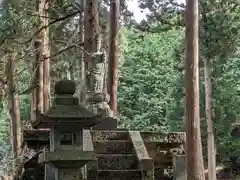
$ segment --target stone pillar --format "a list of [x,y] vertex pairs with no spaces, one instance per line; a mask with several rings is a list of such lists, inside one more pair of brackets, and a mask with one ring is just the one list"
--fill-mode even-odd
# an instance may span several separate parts
[[186,156],[184,155],[174,155],[173,158],[173,179],[176,180],[187,180],[186,167]]

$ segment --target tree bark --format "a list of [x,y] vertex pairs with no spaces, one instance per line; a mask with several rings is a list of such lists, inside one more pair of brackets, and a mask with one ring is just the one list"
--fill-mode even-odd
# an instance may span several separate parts
[[[79,64],[80,68],[79,67],[80,71],[79,78],[81,80],[81,84],[79,85],[83,86],[85,83],[85,69],[84,56],[84,52],[80,50]],[[84,13],[85,12],[81,11],[79,17],[79,41],[80,43],[84,42],[84,27],[83,29],[84,25]],[[82,94],[84,89],[82,88],[84,87],[80,87],[80,97],[79,100],[81,101],[79,102],[84,104],[85,102],[83,94]]]
[[14,170],[13,177],[15,177],[20,169],[19,170],[15,168],[20,164],[20,159],[17,158],[21,155],[22,149],[21,150],[22,142],[22,133],[20,117],[19,97],[17,93],[15,91],[14,70],[14,55],[11,53],[9,53],[7,67],[7,72],[6,77],[7,75],[8,89],[8,105],[10,120],[10,129],[12,149],[14,157],[15,165]]
[[[48,90],[43,88],[47,86],[44,86],[44,81],[47,81],[47,78],[44,78],[44,74],[46,69],[49,73],[49,66],[47,65],[48,61],[45,62],[44,56],[44,52],[46,49],[44,46],[45,33],[45,29],[44,29],[38,33],[35,39],[34,45],[35,49],[36,60],[33,67],[34,77],[34,84],[36,87],[33,92],[32,101],[32,108],[31,119],[34,120],[38,117],[36,113],[43,113],[45,109],[44,100],[44,93],[45,89],[46,91]],[[44,25],[44,21],[41,17],[44,13],[45,9],[45,0],[39,0],[37,5],[36,9],[40,17],[39,16],[40,20],[40,23],[38,28],[40,28]],[[45,65],[45,71],[44,68],[44,63]]]
[[99,38],[99,17],[98,13],[99,9],[99,1],[97,0],[85,0],[84,20],[84,47],[85,53],[84,51],[85,73],[85,82],[86,90],[90,89],[89,88],[90,75],[91,61],[90,63],[91,57],[91,53],[96,52],[98,51],[100,46],[99,43],[100,43]]
[[204,170],[203,161],[201,140],[200,123],[199,95],[199,28],[199,23],[198,0],[187,0],[186,5],[186,46],[185,69],[185,117],[186,139],[186,149],[187,171],[187,180],[205,180],[204,174]]
[[[50,106],[50,58],[46,58],[46,57],[50,57],[50,50],[49,31],[49,27],[46,28],[42,30],[43,36],[43,51],[42,58],[44,62],[43,63],[43,109],[45,113],[49,108]],[[40,5],[44,7],[40,7],[39,10],[40,18],[43,25],[43,26],[47,26],[49,22],[48,18],[41,18],[42,17],[48,17],[49,15],[50,14],[46,11],[49,9],[49,0],[42,0],[42,1]]]
[[42,113],[43,111],[43,62],[41,58],[42,57],[43,45],[41,40],[37,39],[36,39],[34,43],[36,52],[36,61],[34,65],[34,73],[35,79],[34,83],[36,86],[36,87],[33,94],[33,107],[36,111],[37,110]]
[[208,142],[208,179],[215,180],[216,180],[216,157],[215,146],[213,129],[212,120],[212,90],[211,77],[211,73],[210,60],[204,59],[204,67],[205,85],[205,115],[207,124]]
[[94,23],[94,15],[93,4],[93,0],[85,0],[84,20],[84,49],[85,51],[84,56],[85,66],[87,69],[90,57],[89,53],[93,52],[93,37],[94,33],[93,28],[95,26]]
[[109,102],[111,110],[113,111],[113,116],[115,117],[117,114],[117,76],[118,56],[118,42],[117,44],[119,27],[120,9],[120,4],[119,0],[111,0],[110,3],[110,27],[109,32],[110,30],[109,41],[109,48],[108,67],[108,92],[110,96],[110,102]]

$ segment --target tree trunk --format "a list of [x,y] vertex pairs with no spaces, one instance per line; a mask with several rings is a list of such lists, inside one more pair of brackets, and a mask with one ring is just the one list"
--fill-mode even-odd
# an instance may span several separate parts
[[13,151],[14,159],[15,160],[13,177],[15,177],[17,175],[18,169],[15,169],[20,162],[18,158],[21,154],[22,136],[21,126],[20,115],[19,98],[18,93],[17,95],[15,91],[14,72],[14,55],[11,53],[9,53],[7,67],[7,72],[8,92],[8,104],[10,119],[10,125],[12,150]]
[[41,40],[37,39],[36,38],[34,45],[35,45],[36,55],[36,61],[34,65],[34,70],[35,80],[34,85],[35,83],[36,87],[34,91],[33,98],[33,108],[38,111],[42,113],[43,111],[43,62],[41,58],[42,57],[43,45]]
[[187,0],[186,5],[186,45],[185,68],[185,117],[186,139],[186,149],[187,171],[187,180],[205,180],[204,174],[204,170],[203,161],[201,140],[200,125],[200,120],[199,97],[199,38],[198,40],[199,35],[198,28],[199,24],[198,0]]
[[85,4],[84,19],[84,48],[85,52],[84,55],[85,67],[86,69],[84,70],[87,70],[90,57],[89,53],[93,52],[92,46],[93,40],[93,34],[94,34],[92,26],[93,28],[94,24],[94,19],[93,4],[92,0],[85,0]]
[[[84,88],[81,86],[84,86],[85,82],[85,69],[84,56],[84,52],[80,50],[80,54],[79,61],[80,70],[79,79],[81,80],[80,89],[80,97],[79,100],[81,101],[79,102],[84,104],[85,102],[84,98],[83,93]],[[84,42],[84,13],[83,11],[80,12],[79,21],[79,41],[80,43]]]
[[[42,59],[44,60],[43,65],[43,109],[45,113],[49,108],[50,106],[50,58],[46,58],[46,57],[50,57],[50,50],[49,31],[49,27],[45,28],[44,28],[42,32],[43,34],[43,50]],[[47,11],[49,8],[49,0],[40,0],[42,1],[40,5],[39,11],[41,21],[43,26],[47,26],[49,22],[48,23],[48,18],[41,18],[42,17],[48,17],[49,15]]]
[[117,44],[119,27],[120,9],[119,4],[120,4],[119,0],[111,0],[110,3],[110,27],[109,32],[110,30],[109,41],[109,48],[108,67],[108,92],[110,96],[110,101],[109,103],[111,108],[113,112],[113,114],[114,118],[117,114],[117,76],[118,56],[118,42]]
[[99,18],[98,14],[99,6],[99,1],[97,0],[85,0],[84,22],[84,46],[85,54],[84,52],[85,72],[85,84],[87,92],[90,87],[89,86],[90,77],[91,61],[90,63],[91,57],[91,53],[96,52],[100,49],[97,49],[100,47],[99,42],[100,44],[99,37]]
[[208,179],[211,180],[216,180],[216,154],[215,149],[214,136],[212,122],[212,91],[211,76],[211,72],[210,61],[206,59],[204,59],[204,67],[205,85],[205,115],[207,124],[208,140]]
[[[44,51],[46,50],[44,46],[44,39],[45,35],[44,34],[45,30],[41,31],[41,33],[40,31],[35,39],[34,46],[35,47],[36,59],[34,66],[33,65],[34,71],[34,84],[36,87],[34,90],[32,100],[32,108],[31,119],[34,120],[36,119],[37,114],[35,113],[43,113],[44,111],[45,106],[44,105],[44,72],[48,67],[48,71],[49,69],[49,67],[46,62],[45,70],[44,69]],[[42,16],[44,13],[45,9],[45,0],[39,0],[37,6],[37,11],[39,14],[39,16]],[[38,28],[40,28],[43,24],[43,18],[40,17],[40,23]]]

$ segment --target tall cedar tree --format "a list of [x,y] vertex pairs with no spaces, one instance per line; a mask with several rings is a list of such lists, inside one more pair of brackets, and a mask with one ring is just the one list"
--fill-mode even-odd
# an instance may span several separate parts
[[[36,55],[36,59],[33,70],[34,70],[34,82],[35,88],[33,93],[32,102],[32,110],[37,110],[36,113],[39,112],[43,113],[43,112],[47,111],[50,105],[50,59],[49,61],[50,51],[49,39],[48,34],[49,28],[43,28],[37,35],[34,43]],[[39,0],[36,8],[39,15],[40,22],[38,27],[39,29],[47,25],[48,23],[48,19],[43,17],[48,17],[47,11],[49,4],[48,0]],[[32,117],[30,118],[34,119],[37,117]],[[38,115],[34,113],[33,113],[32,115]]]
[[[82,9],[79,14],[79,25],[80,23],[79,30],[79,43],[83,43],[84,41],[84,27],[83,29],[84,25],[84,12]],[[80,81],[81,79],[81,83],[84,83],[85,79],[85,67],[84,58],[84,54],[81,50],[80,48],[80,50],[79,65],[81,70],[79,76]],[[82,92],[81,92],[79,100],[80,102],[84,103],[84,98],[82,94]],[[82,4],[84,3],[81,0]]]
[[110,3],[110,19],[109,38],[109,44],[108,71],[108,92],[110,96],[110,108],[111,108],[113,112],[113,116],[116,116],[117,114],[117,75],[118,57],[118,41],[117,43],[118,37],[119,26],[120,10],[120,4],[119,0],[111,0]]
[[44,6],[42,9],[42,11],[39,11],[40,15],[40,19],[42,23],[42,25],[46,27],[42,30],[43,36],[43,52],[42,56],[43,62],[43,109],[45,113],[49,108],[50,106],[50,51],[49,32],[49,27],[47,27],[48,23],[49,23],[48,18],[43,18],[45,17],[49,17],[48,8],[49,10],[49,4],[50,6],[49,0],[42,0],[44,4]]
[[98,51],[99,43],[99,18],[98,14],[99,8],[99,0],[85,0],[84,20],[84,52],[85,72],[85,80],[84,84],[87,91],[89,88],[88,86],[90,78],[89,80],[89,71],[91,63],[90,61],[91,59],[90,54],[91,56],[91,53]]
[[18,94],[17,94],[15,89],[14,74],[14,54],[9,52],[8,57],[8,61],[5,69],[6,71],[7,80],[8,84],[8,104],[10,119],[10,127],[11,141],[12,147],[15,163],[14,170],[13,177],[14,177],[19,173],[17,168],[19,164],[19,159],[17,158],[21,155],[22,137],[21,129],[20,112],[20,108],[19,106],[20,102]]
[[215,148],[214,135],[212,121],[212,89],[211,76],[211,72],[210,61],[206,59],[204,59],[204,67],[205,85],[205,115],[207,123],[208,142],[208,179],[215,180],[216,180],[216,155]]
[[199,97],[199,36],[199,19],[198,4],[198,0],[187,0],[186,5],[186,46],[185,69],[185,117],[186,139],[186,147],[187,169],[187,180],[205,180],[204,174],[204,170],[203,161],[201,140],[200,125],[200,120]]
[[[34,42],[35,51],[36,59],[34,63],[33,69],[34,77],[34,84],[35,88],[33,92],[32,99],[32,115],[31,119],[34,120],[35,120],[37,115],[36,113],[41,112],[42,114],[44,110],[43,103],[43,71],[43,63],[42,56],[43,58],[44,41],[44,36],[43,31],[40,31],[37,35]],[[44,7],[45,5],[44,0],[38,0],[36,6],[36,10],[38,13],[40,18],[43,13]],[[41,20],[38,27],[40,29],[42,24]]]

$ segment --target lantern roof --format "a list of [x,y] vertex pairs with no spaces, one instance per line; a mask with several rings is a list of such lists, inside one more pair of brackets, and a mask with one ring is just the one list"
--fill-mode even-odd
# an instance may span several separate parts
[[90,127],[99,123],[104,119],[102,115],[96,115],[92,113],[92,112],[82,105],[79,104],[79,99],[73,96],[75,92],[76,88],[76,85],[74,81],[64,79],[62,80],[61,80],[56,83],[54,88],[55,92],[55,98],[54,98],[52,107],[45,113],[44,114],[36,112],[37,116],[36,120],[32,122],[32,126],[35,128],[51,128],[57,126],[62,126],[68,128],[72,128],[77,127],[79,130],[79,128],[83,128]]

